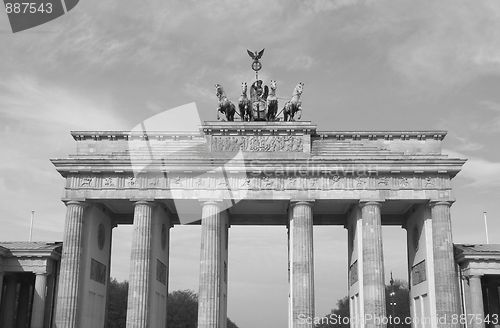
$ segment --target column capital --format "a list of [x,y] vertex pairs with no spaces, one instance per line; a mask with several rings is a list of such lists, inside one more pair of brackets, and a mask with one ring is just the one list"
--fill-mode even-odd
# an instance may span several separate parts
[[200,204],[203,206],[207,205],[211,205],[219,207],[219,208],[223,206],[224,205],[224,201],[222,200],[204,199],[200,199]]
[[360,200],[359,202],[359,206],[362,208],[366,206],[376,206],[380,208],[383,205],[384,201],[382,200]]
[[84,208],[85,208],[91,205],[89,203],[84,201],[85,200],[68,200],[70,201],[66,201],[65,204],[66,206],[73,205],[78,205]]
[[156,206],[156,204],[153,200],[145,199],[131,199],[131,200],[134,204],[135,205],[147,205],[151,207],[152,207]]
[[296,206],[307,206],[311,208],[314,206],[315,200],[291,200],[290,203],[290,207],[292,208]]
[[453,200],[430,200],[429,204],[431,207],[440,206],[446,206],[451,207],[454,202]]

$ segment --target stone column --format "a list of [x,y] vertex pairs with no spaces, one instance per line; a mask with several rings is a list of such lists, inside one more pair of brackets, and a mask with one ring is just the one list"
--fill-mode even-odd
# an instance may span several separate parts
[[383,248],[380,203],[371,201],[360,203],[362,220],[362,257],[363,279],[363,293],[364,315],[367,320],[366,327],[385,327],[382,321],[386,316],[385,281],[384,269]]
[[474,328],[485,328],[484,319],[484,308],[482,288],[481,281],[481,275],[470,275],[469,278],[470,292],[472,309],[472,313],[474,316],[471,321]]
[[150,285],[151,252],[152,226],[152,210],[154,203],[143,201],[139,201],[135,203],[132,246],[131,252],[129,284],[126,328],[146,328],[148,323],[149,309],[148,305]]
[[201,247],[200,266],[199,289],[198,324],[198,328],[216,328],[225,327],[225,323],[220,322],[221,318],[221,280],[223,279],[222,256],[222,246],[223,237],[222,235],[223,221],[221,217],[221,208],[219,203],[215,202],[204,202],[202,210],[202,222]]
[[8,275],[5,278],[6,289],[4,303],[2,310],[3,310],[2,324],[0,326],[3,328],[14,328],[14,323],[16,307],[17,281],[16,277]]
[[436,301],[436,311],[437,319],[444,321],[442,318],[447,318],[446,323],[440,324],[440,328],[453,327],[458,327],[460,324],[453,324],[450,318],[454,315],[460,315],[461,311],[459,301],[459,292],[458,279],[456,275],[453,248],[451,221],[450,212],[451,202],[437,201],[439,202],[431,202],[431,211],[433,242],[434,270]]
[[31,324],[31,328],[43,328],[44,324],[45,305],[47,286],[47,273],[36,273],[35,284],[35,288],[33,298],[33,302]]
[[289,224],[290,230],[289,239],[290,237],[290,270],[291,318],[292,327],[314,327],[314,312],[315,308],[314,297],[314,264],[313,241],[313,222],[312,203],[303,201],[292,204],[291,209],[291,215]]
[[[57,274],[58,276],[57,266],[55,266],[51,273],[46,276],[47,282],[46,295],[45,302],[44,323],[44,327],[51,327],[50,325],[54,318],[54,313],[52,309],[57,307],[57,303],[55,299],[57,294]],[[54,259],[53,262],[57,262]]]
[[[2,303],[2,296],[3,286],[4,274],[3,270],[2,272],[0,267],[0,309],[1,311]],[[0,260],[0,265],[1,263],[1,258]]]
[[494,315],[497,315],[496,319],[497,317],[500,321],[500,304],[498,285],[494,284],[488,287],[488,296],[489,314],[489,318],[492,322],[490,325],[491,328],[500,328],[500,322],[499,323],[497,319],[495,323],[495,317],[491,317]]
[[62,251],[59,283],[57,301],[57,309],[55,321],[57,328],[77,328],[78,310],[79,291],[81,274],[80,273],[81,265],[82,243],[82,234],[84,219],[84,210],[87,204],[77,201],[68,201],[67,206],[65,228]]
[[19,291],[18,304],[16,313],[16,328],[23,328],[27,327],[28,322],[30,315],[29,311],[30,295],[31,284],[26,281],[22,281],[20,285]]

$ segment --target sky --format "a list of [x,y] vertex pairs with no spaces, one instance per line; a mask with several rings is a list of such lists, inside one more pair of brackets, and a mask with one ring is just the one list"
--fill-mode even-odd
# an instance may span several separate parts
[[[33,241],[62,241],[66,206],[60,201],[65,182],[50,162],[50,158],[65,158],[77,149],[69,131],[114,130],[129,131],[150,117],[188,103],[195,102],[202,122],[215,120],[217,103],[213,84],[222,84],[230,100],[238,101],[241,82],[251,83],[255,77],[246,50],[265,50],[260,76],[268,85],[270,79],[277,80],[277,97],[289,98],[297,82],[304,82],[302,121],[310,121],[323,131],[364,130],[447,130],[442,151],[452,157],[469,159],[452,183],[457,202],[452,206],[453,238],[455,243],[486,243],[483,212],[487,212],[490,243],[500,243],[500,4],[497,0],[466,1],[460,0],[376,0],[241,1],[237,0],[171,1],[82,0],[71,12],[49,23],[15,34],[11,32],[6,14],[0,14],[0,241],[28,240],[31,210],[35,211]],[[228,316],[242,328],[287,326],[287,282],[286,229],[282,227],[234,227],[230,230]],[[316,315],[326,315],[347,292],[347,232],[341,227],[314,227]],[[200,227],[176,226],[171,233],[170,290],[191,289],[198,292]],[[383,227],[386,276],[392,270],[396,279],[407,279],[405,230],[398,227]],[[119,280],[127,280],[131,227],[120,226],[114,229],[112,275]]]

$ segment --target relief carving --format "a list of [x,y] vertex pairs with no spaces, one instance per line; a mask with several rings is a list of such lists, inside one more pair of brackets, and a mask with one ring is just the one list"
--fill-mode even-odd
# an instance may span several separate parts
[[340,175],[336,174],[334,175],[330,178],[331,182],[331,186],[332,188],[337,186],[340,185],[340,179],[341,179]]
[[113,179],[109,177],[107,177],[103,179],[103,185],[106,187],[111,187],[115,186]]
[[249,178],[245,178],[242,183],[240,187],[250,187],[251,185],[251,179]]
[[288,177],[287,180],[289,188],[293,188],[297,186],[297,182],[296,178],[292,177]]
[[429,176],[425,178],[425,187],[435,187],[436,185],[433,178]]
[[412,286],[414,286],[422,282],[426,281],[426,269],[425,260],[421,262],[412,267],[411,274]]
[[90,279],[95,281],[104,285],[106,284],[106,276],[107,270],[106,265],[103,264],[96,260],[92,258],[91,257],[90,275]]
[[224,177],[219,179],[218,186],[223,187],[229,188],[229,181],[225,178]]
[[378,179],[377,185],[382,186],[387,186],[389,185],[389,181],[388,177],[382,177]]
[[196,185],[197,187],[201,187],[205,186],[205,180],[201,178],[197,178],[196,181]]
[[137,182],[135,177],[127,177],[126,185],[129,187],[133,187],[137,185]]
[[303,152],[303,143],[301,137],[293,136],[212,136],[212,151],[219,152],[236,152],[240,151],[249,152]]
[[358,175],[355,179],[355,183],[357,188],[362,188],[366,185],[366,181],[364,180],[359,176]]
[[272,180],[268,177],[264,177],[262,180],[262,182],[264,186],[265,187],[269,188],[273,188],[274,186],[274,181]]
[[80,187],[91,187],[93,184],[93,177],[88,176],[86,177],[81,177]]
[[167,271],[166,266],[164,263],[157,259],[156,276],[156,280],[165,285],[166,285],[166,281]]
[[173,186],[181,187],[179,186],[183,185],[181,183],[181,177],[179,176],[177,176],[173,178],[172,181]]

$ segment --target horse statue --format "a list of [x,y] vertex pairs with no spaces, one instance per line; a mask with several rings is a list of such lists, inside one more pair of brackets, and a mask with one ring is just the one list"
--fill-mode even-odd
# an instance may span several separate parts
[[277,88],[275,80],[271,80],[270,89],[269,96],[268,94],[267,101],[267,111],[268,109],[267,116],[267,121],[275,121],[278,107],[278,100],[276,96],[276,88]]
[[215,86],[216,94],[217,97],[219,102],[219,106],[217,109],[217,119],[220,120],[219,112],[220,113],[222,113],[226,115],[227,122],[228,121],[234,121],[234,116],[236,112],[235,105],[230,101],[228,99],[223,88],[220,84],[216,84]]
[[239,99],[238,104],[240,115],[242,121],[251,121],[252,115],[251,107],[251,103],[247,96],[247,83],[243,81],[242,86],[242,94]]
[[299,120],[301,117],[302,111],[301,102],[300,98],[303,91],[303,87],[304,85],[301,81],[294,89],[293,94],[291,100],[287,101],[287,102],[283,108],[284,117],[284,121],[294,121],[294,117],[297,112],[299,112],[298,117]]

